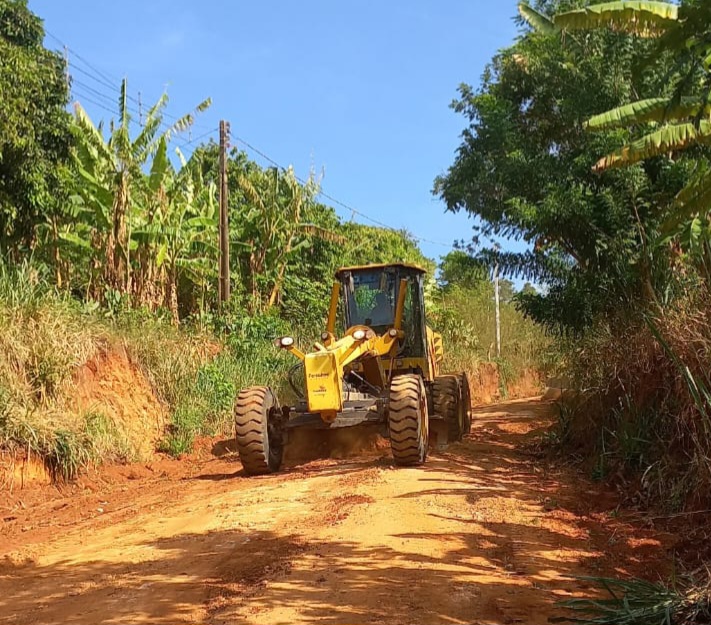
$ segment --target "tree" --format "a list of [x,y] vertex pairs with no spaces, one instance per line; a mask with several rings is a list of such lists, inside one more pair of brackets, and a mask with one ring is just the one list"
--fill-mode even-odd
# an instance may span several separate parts
[[455,250],[442,257],[439,268],[439,282],[445,288],[455,286],[462,288],[476,288],[480,283],[489,281],[488,271],[484,265],[478,260],[469,254],[461,250]]
[[341,226],[340,232],[346,241],[340,265],[358,265],[374,263],[387,263],[402,262],[418,265],[427,270],[430,276],[434,275],[435,264],[432,260],[425,257],[419,248],[416,240],[406,230],[394,230],[360,224],[352,222],[347,222]]
[[[711,4],[698,0],[690,0],[680,5],[662,2],[638,2],[622,1],[607,3],[558,14],[554,20],[556,26],[567,31],[587,31],[597,28],[611,28],[642,37],[659,37],[659,44],[650,51],[650,62],[662,54],[672,55],[675,61],[671,75],[673,88],[669,93],[659,93],[649,98],[640,99],[592,117],[584,124],[589,130],[599,131],[635,127],[642,128],[642,136],[625,142],[622,146],[598,160],[594,166],[595,171],[605,171],[613,168],[627,167],[648,159],[655,158],[671,161],[677,152],[709,143],[711,139],[711,37],[707,24],[711,23]],[[711,202],[711,168],[708,158],[699,158],[692,178],[676,197],[667,224],[667,229],[701,215],[706,220]]]
[[204,313],[205,293],[208,289],[208,279],[216,274],[215,268],[218,261],[218,252],[215,240],[218,226],[216,184],[203,181],[199,158],[194,158],[187,162],[181,152],[176,150],[182,167],[177,172],[168,159],[166,138],[162,138],[154,158],[148,182],[148,189],[158,201],[158,206],[144,216],[142,228],[139,224],[133,233],[141,248],[153,253],[144,257],[139,265],[139,271],[146,266],[159,274],[163,288],[162,303],[170,310],[174,325],[179,323],[178,284],[184,274],[200,294],[200,312]]
[[[139,261],[139,279],[132,283],[131,248],[132,211],[150,226],[161,208],[166,195],[162,178],[169,170],[167,147],[173,134],[186,130],[193,123],[194,113],[187,114],[168,127],[164,122],[163,113],[168,101],[165,93],[148,112],[144,123],[133,139],[131,135],[131,116],[129,111],[127,80],[123,80],[120,93],[117,124],[112,123],[108,140],[104,138],[102,125],[96,126],[78,102],[75,106],[74,133],[77,145],[75,164],[77,192],[94,218],[91,241],[97,252],[102,253],[101,262],[103,272],[100,293],[107,287],[125,295],[135,294],[139,303],[147,303],[145,297],[154,276],[155,256],[149,240],[144,238],[138,251]],[[196,113],[205,110],[210,104],[210,100],[206,100],[196,107]],[[142,170],[152,162],[151,176],[146,177]]]
[[540,2],[539,28],[527,30],[513,46],[499,52],[485,71],[479,91],[463,84],[453,107],[469,121],[454,162],[446,174],[435,181],[435,191],[452,211],[465,210],[481,219],[476,236],[513,238],[529,244],[526,251],[513,253],[484,250],[477,255],[486,262],[499,264],[504,276],[516,275],[546,286],[545,291],[520,300],[526,314],[554,329],[581,330],[598,314],[654,300],[657,279],[669,262],[652,255],[646,242],[657,226],[659,208],[676,195],[689,163],[682,160],[622,173],[613,170],[599,173],[592,170],[600,155],[617,145],[627,131],[615,130],[594,134],[583,131],[582,122],[597,112],[631,102],[639,95],[658,93],[664,88],[664,59],[640,77],[632,70],[646,57],[650,43],[620,34],[599,31],[581,40],[562,37],[550,16],[562,5],[569,9],[571,2]]
[[37,229],[40,224],[55,224],[56,212],[63,197],[64,181],[63,165],[67,164],[71,139],[69,128],[70,117],[65,109],[69,97],[65,63],[59,54],[46,50],[43,46],[44,31],[41,20],[28,10],[26,0],[0,0],[0,126],[0,252],[9,252],[16,256],[23,250],[33,249],[38,235]]
[[320,237],[340,241],[340,236],[304,219],[308,205],[313,203],[318,185],[312,176],[304,185],[300,184],[291,168],[281,173],[276,167],[265,170],[254,170],[238,177],[239,189],[248,202],[250,209],[243,216],[239,225],[241,232],[240,239],[247,250],[242,254],[245,260],[244,267],[249,278],[253,306],[262,309],[273,307],[278,301],[290,262],[300,250],[310,246],[310,237]]

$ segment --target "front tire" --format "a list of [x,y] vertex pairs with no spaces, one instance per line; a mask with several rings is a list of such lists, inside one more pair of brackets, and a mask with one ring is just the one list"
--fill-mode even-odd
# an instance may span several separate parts
[[283,451],[283,442],[279,419],[279,412],[277,400],[271,389],[267,387],[251,387],[240,391],[235,406],[235,436],[241,462],[247,475],[262,475],[278,471],[282,463]]
[[392,453],[396,464],[404,466],[418,465],[424,463],[427,455],[429,440],[429,420],[425,387],[421,376],[414,374],[406,374],[394,377],[391,383],[388,416],[388,423]]

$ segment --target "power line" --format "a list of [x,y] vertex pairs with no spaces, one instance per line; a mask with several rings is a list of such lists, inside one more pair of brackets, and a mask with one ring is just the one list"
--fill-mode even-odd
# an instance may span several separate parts
[[[339,200],[331,195],[320,189],[317,193],[331,202],[339,206],[369,222],[383,228],[397,232],[403,231],[401,229],[395,228],[383,222],[373,218],[356,208]],[[286,171],[284,167],[266,154],[242,138],[234,136],[236,142],[241,143],[250,150],[278,169]],[[409,233],[415,241],[451,248],[453,245],[439,241],[435,241]],[[308,182],[294,174],[295,179],[305,186]]]
[[[54,34],[45,29],[46,34],[60,44],[69,53],[85,65],[88,70],[68,61],[70,67],[103,87],[119,91],[122,81],[105,73],[68,46]],[[380,227],[397,232],[402,231],[372,217],[360,210],[336,198],[319,188],[318,194],[332,203],[369,222]],[[235,137],[236,141],[240,142],[250,150],[278,169],[286,171],[284,167],[266,154],[242,138]],[[189,127],[207,131],[201,135],[177,146],[183,148],[196,142],[215,132],[215,128],[209,128],[205,125],[192,123]],[[96,97],[105,99],[113,102],[115,98],[75,79],[78,85]],[[409,233],[415,241],[451,248],[451,245],[440,241],[435,241]],[[83,99],[112,114],[116,113],[106,106],[83,94]],[[141,101],[127,92],[127,99],[141,107]],[[180,118],[163,111],[163,116],[177,122]],[[305,180],[295,175],[296,180],[303,185],[308,184]],[[172,130],[172,125],[162,122],[160,125]],[[140,111],[127,107],[130,112],[140,115]]]
[[[89,85],[81,81],[77,80],[72,80],[72,88],[73,90],[78,86],[99,98],[105,99],[115,105],[117,101],[117,98],[95,89]],[[131,107],[127,107],[129,111],[136,113],[138,112],[134,109],[129,108]]]
[[80,99],[90,103],[97,107],[102,109],[108,112],[113,115],[115,112],[108,108],[106,105],[83,94],[78,93],[77,95]]
[[96,76],[90,72],[78,65],[72,62],[71,57],[68,61],[69,68],[74,71],[78,72],[90,79],[105,87],[115,90],[117,89],[117,85],[106,81]]
[[211,129],[201,135],[190,140],[180,144],[178,147],[183,148],[196,142],[216,132],[218,129]]
[[[104,87],[120,93],[122,81],[105,73],[63,42],[60,38],[45,29],[47,35],[58,43],[70,54],[81,62],[85,67],[78,65],[69,58],[67,62],[71,70],[78,72]],[[115,102],[115,95],[109,95],[85,84],[85,88],[93,92],[96,97],[101,97]],[[141,100],[127,92],[126,96],[128,100],[138,105],[139,109],[142,105]],[[163,110],[162,116],[175,122],[182,119]],[[208,129],[209,133],[213,130],[204,125],[193,122],[190,127],[200,130]],[[166,129],[172,129],[174,125],[162,121],[160,125]],[[126,107],[135,115],[141,115],[141,111],[130,107]],[[114,115],[116,111],[109,111]],[[74,82],[80,83],[80,81],[74,80]],[[107,110],[105,106],[100,108]]]

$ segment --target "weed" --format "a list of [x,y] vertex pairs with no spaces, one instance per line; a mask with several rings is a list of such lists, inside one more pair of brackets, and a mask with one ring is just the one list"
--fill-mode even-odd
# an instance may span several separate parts
[[673,588],[639,579],[626,580],[596,577],[580,578],[585,581],[592,582],[603,590],[606,598],[598,599],[575,599],[559,603],[560,607],[569,612],[570,616],[552,619],[553,622],[572,622],[588,625],[700,625],[708,622],[711,617],[711,604],[707,571],[703,575],[706,581],[700,582],[698,574],[689,576],[683,588]]

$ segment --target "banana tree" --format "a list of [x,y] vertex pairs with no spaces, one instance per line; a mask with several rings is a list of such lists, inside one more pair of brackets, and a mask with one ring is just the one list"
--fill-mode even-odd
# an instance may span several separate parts
[[150,178],[161,179],[162,200],[152,215],[151,221],[135,232],[135,236],[141,241],[150,241],[156,251],[155,265],[163,279],[163,303],[170,311],[175,324],[179,323],[178,296],[178,284],[182,275],[186,275],[200,292],[203,300],[209,277],[217,263],[218,252],[215,244],[218,224],[216,194],[216,186],[212,183],[205,184],[201,174],[200,165],[197,161],[187,162],[182,153],[176,150],[182,168],[176,172],[166,157],[167,144],[163,140],[153,163],[160,162],[160,166],[152,169]]
[[[162,144],[168,144],[173,136],[188,129],[194,123],[194,114],[206,110],[210,104],[209,98],[197,106],[194,112],[181,117],[171,125],[164,123],[164,112],[169,99],[165,93],[147,113],[144,123],[135,138],[131,137],[130,127],[132,120],[129,112],[127,82],[124,78],[121,86],[118,108],[118,122],[111,122],[108,140],[104,136],[103,127],[94,124],[80,103],[76,103],[73,128],[77,146],[76,155],[79,193],[95,215],[102,215],[93,225],[97,243],[103,246],[102,261],[105,285],[125,295],[132,292],[131,239],[132,212],[151,222],[151,214],[161,202],[154,197],[160,194],[160,185],[145,179],[144,168],[150,163]],[[141,271],[147,271],[146,267],[141,264]]]
[[[711,30],[707,27],[711,20],[711,4],[700,0],[687,2],[680,6],[665,2],[651,2],[627,0],[600,4],[555,15],[553,25],[563,31],[575,31],[606,27],[644,37],[658,37],[659,44],[652,53],[650,61],[664,53],[671,53],[677,58],[674,89],[671,95],[645,99],[613,109],[589,119],[585,125],[590,131],[631,127],[642,127],[647,133],[598,160],[594,168],[598,171],[629,166],[652,157],[671,155],[687,148],[711,143]],[[689,183],[678,195],[667,226],[678,224],[701,212],[706,213],[711,205],[711,172],[702,160],[701,165]]]
[[284,172],[272,168],[264,171],[260,170],[240,174],[238,178],[239,189],[248,203],[241,222],[239,239],[246,243],[249,251],[243,264],[247,270],[252,298],[252,307],[269,308],[278,303],[289,264],[300,251],[310,246],[312,238],[316,237],[336,242],[343,242],[342,237],[324,228],[304,221],[304,216],[309,205],[313,202],[319,185],[312,175],[304,185],[297,180],[291,167]]

